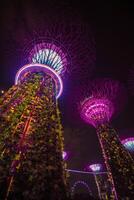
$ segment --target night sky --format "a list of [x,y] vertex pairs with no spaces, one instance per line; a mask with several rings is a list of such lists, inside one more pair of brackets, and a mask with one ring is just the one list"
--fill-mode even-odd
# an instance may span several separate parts
[[[20,39],[25,37],[30,30],[31,32],[33,27],[37,26],[44,20],[47,15],[51,16],[52,15],[56,17],[56,12],[60,12],[61,10],[67,14],[76,12],[83,21],[88,24],[93,33],[96,44],[96,58],[95,69],[91,77],[108,77],[117,79],[124,83],[127,89],[128,89],[129,71],[134,65],[134,21],[133,6],[130,4],[121,3],[121,4],[103,3],[84,3],[84,1],[77,2],[65,1],[33,1],[25,1],[21,0],[17,1],[8,1],[4,0],[0,8],[1,19],[0,22],[1,29],[0,34],[0,53],[1,63],[0,70],[1,68],[0,77],[0,88],[6,90],[14,83],[14,78],[18,68],[20,55],[18,49],[20,48],[14,42],[20,40],[21,46],[23,43]],[[73,95],[72,91],[64,92],[64,93],[60,100],[59,99],[65,133],[65,148],[69,153],[68,167],[74,169],[82,170],[88,163],[99,162],[103,162],[97,136],[94,128],[91,127],[81,121],[77,122],[75,118],[73,118],[72,111],[68,112],[70,103],[68,103],[69,95]],[[121,114],[119,114],[117,118],[113,120],[112,124],[118,131],[121,138],[125,138],[125,136],[133,136],[134,126],[134,121],[133,117],[134,109],[133,103],[134,97],[133,98],[128,90],[128,92],[128,102]]]

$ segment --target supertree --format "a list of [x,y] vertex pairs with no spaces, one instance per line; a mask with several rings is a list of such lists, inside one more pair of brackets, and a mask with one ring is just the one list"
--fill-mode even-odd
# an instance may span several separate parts
[[113,188],[110,186],[110,182],[108,181],[107,172],[103,172],[102,169],[102,167],[103,169],[102,164],[92,164],[88,166],[88,170],[91,170],[94,174],[95,182],[97,187],[98,193],[98,197],[103,200],[109,199],[113,199],[114,200],[114,194],[111,189]]
[[[56,26],[55,23],[43,31],[43,37],[33,39],[24,52],[23,57],[25,65],[20,69],[18,71],[15,78],[15,85],[8,90],[0,99],[0,150],[1,154],[0,159],[0,199],[32,199],[65,200],[67,197],[66,184],[66,175],[64,163],[62,156],[63,148],[63,132],[60,120],[60,114],[57,100],[61,95],[63,88],[62,78],[67,70],[74,65],[79,69],[84,61],[84,59],[80,59],[89,53],[88,59],[90,64],[94,62],[94,56],[90,58],[90,53],[94,54],[94,45],[88,37],[84,35],[84,29],[79,25],[61,24]],[[84,40],[86,45],[83,45]]]
[[[1,146],[0,180],[1,188],[1,198],[15,198],[19,199],[23,198],[32,199],[42,199],[44,195],[48,199],[66,199],[66,174],[64,170],[64,165],[62,157],[63,146],[62,129],[57,102],[56,99],[61,95],[63,83],[57,72],[50,67],[53,65],[38,64],[36,61],[36,64],[29,64],[22,67],[16,75],[15,84],[1,99]],[[55,55],[54,51],[54,58],[48,59],[51,63],[55,62],[56,65],[59,66],[59,60]],[[60,60],[63,64],[62,67],[64,67],[64,63]],[[49,50],[53,53],[52,49]]]
[[126,150],[121,143],[115,130],[111,127],[110,123],[111,119],[119,113],[123,107],[125,100],[125,91],[121,83],[117,81],[109,79],[99,79],[92,82],[89,87],[89,92],[86,93],[85,100],[81,102],[80,107],[80,114],[82,119],[96,128],[98,137],[101,145],[103,155],[107,169],[108,175],[113,188],[113,192],[115,193],[115,199],[132,199],[134,195],[134,164],[133,160],[130,155]]
[[102,167],[101,164],[91,164],[93,165],[89,165],[89,169],[93,172],[94,172],[94,174],[96,184],[98,192],[98,197],[101,199],[103,199],[101,193],[101,191],[100,186],[103,184],[101,183],[100,185],[99,176],[98,177],[96,173],[95,175],[95,173],[100,172]]

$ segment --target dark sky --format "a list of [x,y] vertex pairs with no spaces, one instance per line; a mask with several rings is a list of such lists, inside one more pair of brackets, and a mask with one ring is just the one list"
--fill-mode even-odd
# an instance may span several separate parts
[[[16,72],[19,54],[15,48],[16,48],[11,36],[14,31],[18,42],[17,33],[23,36],[23,32],[29,32],[29,29],[41,21],[42,16],[47,16],[50,12],[55,13],[54,10],[59,11],[61,10],[66,13],[74,12],[79,13],[79,16],[91,27],[96,43],[96,67],[94,73],[94,77],[110,77],[122,81],[126,86],[128,88],[129,71],[134,64],[133,56],[134,52],[134,22],[133,5],[123,3],[117,4],[107,2],[103,3],[97,3],[82,1],[78,2],[78,1],[39,1],[21,1],[23,0],[15,1],[7,1],[5,0],[1,6],[0,10],[1,18],[0,47],[1,66],[0,79],[0,88],[6,89],[13,84],[14,77]],[[79,123],[74,120],[72,116],[67,113],[68,100],[67,102],[68,96],[65,96],[61,98],[60,102],[65,133],[65,149],[70,152],[70,157],[68,163],[69,168],[83,169],[87,163],[94,162],[102,162],[102,158],[98,141],[94,128],[90,127],[83,122]],[[125,136],[133,136],[133,123],[134,125],[133,116],[134,109],[133,102],[133,97],[129,94],[128,102],[124,110],[117,118],[113,120],[113,126],[119,131],[120,137],[124,138]],[[24,27],[20,28],[20,23],[21,21]],[[72,94],[69,91],[67,95]],[[29,25],[27,29],[26,23]],[[33,16],[33,18],[29,17]]]

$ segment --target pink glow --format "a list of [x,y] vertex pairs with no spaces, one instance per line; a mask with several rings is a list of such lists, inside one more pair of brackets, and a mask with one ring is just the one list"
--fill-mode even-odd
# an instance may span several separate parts
[[15,85],[19,84],[21,79],[26,72],[40,72],[42,71],[51,76],[54,80],[56,84],[57,90],[57,94],[56,98],[58,99],[62,93],[63,89],[63,84],[62,80],[59,75],[54,71],[56,70],[54,70],[48,66],[43,64],[28,64],[24,66],[17,72],[15,79]]
[[82,119],[88,123],[94,125],[92,126],[96,127],[100,124],[102,124],[108,122],[111,118],[113,114],[114,110],[112,103],[107,99],[101,98],[102,99],[93,98],[93,97],[85,100],[81,105],[81,115]]
[[122,84],[118,81],[110,79],[105,78],[103,79],[96,79],[89,84],[89,85],[85,87],[83,94],[83,98],[85,99],[80,105],[80,113],[83,120],[92,125],[96,128],[100,125],[107,123],[109,123],[111,119],[117,115],[123,108],[126,102],[126,90]]
[[90,168],[93,172],[97,172],[101,171],[102,167],[102,165],[100,164],[91,164],[93,165],[89,165],[89,170]]
[[62,155],[64,160],[66,160],[68,156],[67,152],[63,151],[63,155]]

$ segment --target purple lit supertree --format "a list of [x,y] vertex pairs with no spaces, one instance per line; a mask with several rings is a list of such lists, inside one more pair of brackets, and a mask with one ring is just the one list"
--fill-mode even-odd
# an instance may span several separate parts
[[93,172],[94,172],[94,176],[97,188],[98,192],[98,197],[101,199],[103,199],[101,193],[101,188],[99,187],[103,184],[100,184],[99,177],[98,175],[97,177],[97,172],[100,172],[102,167],[102,165],[100,164],[91,164],[93,165],[89,165],[89,169]]
[[[56,13],[56,15],[46,16],[44,24],[44,20],[39,22],[30,29],[33,30],[26,33],[23,33],[24,37],[20,38],[21,36],[11,34],[15,44],[13,48],[17,49],[20,55],[21,64],[23,65],[27,64],[27,57],[31,61],[29,54],[33,54],[34,50],[34,59],[32,56],[32,60],[33,64],[37,59],[35,51],[45,44],[47,51],[43,53],[45,53],[49,55],[47,50],[51,48],[60,55],[64,53],[65,58],[63,62],[66,66],[66,76],[71,75],[70,81],[75,81],[77,85],[77,80],[82,82],[86,78],[88,79],[91,75],[95,65],[96,58],[95,41],[91,30],[89,26],[79,18],[79,13],[75,14],[75,18],[73,21],[72,19],[74,15],[72,17],[72,12],[73,11],[69,12],[70,17],[65,16],[65,13],[61,12],[60,14]],[[40,51],[40,57],[39,59],[42,64],[42,58],[40,58],[44,55]],[[49,53],[52,54],[52,52]]]
[[112,80],[108,79],[99,79],[92,82],[89,87],[89,92],[86,93],[85,100],[81,102],[80,107],[80,114],[82,119],[96,128],[102,151],[105,162],[107,168],[109,179],[113,188],[112,189],[115,195],[114,199],[121,199],[125,198],[132,199],[134,195],[134,162],[130,155],[122,145],[119,139],[115,130],[110,126],[110,122],[112,118],[118,114],[122,109],[125,102],[125,91],[122,85],[117,81]]
[[[8,90],[0,99],[0,153],[1,151],[0,160],[0,199],[10,199],[32,199],[65,200],[67,197],[67,186],[65,166],[62,155],[63,151],[63,133],[57,99],[59,98],[63,90],[63,84],[62,79],[65,73],[71,70],[75,66],[79,69],[83,65],[84,67],[85,58],[88,54],[88,61],[93,67],[94,59],[94,43],[91,42],[84,33],[83,25],[81,26],[77,24],[72,25],[64,23],[53,24],[49,27],[48,25],[45,30],[43,28],[43,37],[33,39],[27,46],[22,57],[24,66],[18,70],[15,79],[15,85]],[[33,37],[31,33],[29,37]]]
[[94,172],[100,172],[102,168],[102,165],[100,164],[93,164],[89,165],[89,168]]
[[114,194],[112,190],[111,191],[112,186],[111,188],[110,183],[108,180],[107,173],[102,171],[102,164],[92,164],[88,166],[88,170],[91,170],[94,174],[95,182],[97,187],[98,193],[98,197],[103,200],[110,199],[114,199],[112,200],[116,199],[114,198]]

